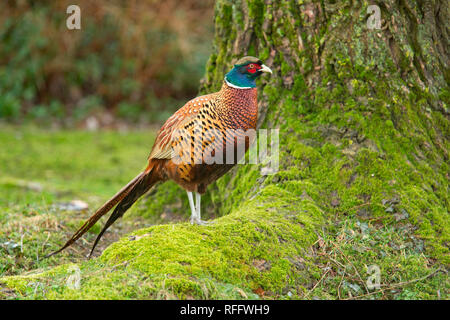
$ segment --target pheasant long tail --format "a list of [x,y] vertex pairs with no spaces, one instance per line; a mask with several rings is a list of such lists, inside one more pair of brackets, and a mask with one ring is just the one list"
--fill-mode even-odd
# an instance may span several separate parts
[[116,205],[117,205],[100,233],[97,237],[89,255],[90,258],[98,242],[106,230],[131,207],[136,200],[150,189],[158,180],[153,173],[153,168],[149,167],[147,170],[141,173],[132,180],[96,211],[83,225],[80,229],[76,231],[70,239],[60,249],[45,256],[47,258],[62,251],[71,245],[87,232],[100,218],[106,214]]

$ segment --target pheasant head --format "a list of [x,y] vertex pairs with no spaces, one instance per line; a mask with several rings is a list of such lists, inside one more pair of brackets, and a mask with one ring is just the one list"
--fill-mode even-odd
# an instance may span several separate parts
[[255,88],[256,86],[255,80],[263,73],[272,73],[271,69],[262,63],[262,61],[255,57],[249,56],[245,56],[236,62],[232,70],[226,74],[225,79],[228,85],[235,87],[242,88]]

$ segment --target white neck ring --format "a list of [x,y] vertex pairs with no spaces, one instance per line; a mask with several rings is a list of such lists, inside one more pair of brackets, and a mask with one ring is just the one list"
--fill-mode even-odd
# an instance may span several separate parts
[[233,84],[228,81],[227,80],[225,76],[224,80],[227,85],[233,88],[240,89],[250,89],[253,87],[243,87],[237,86]]

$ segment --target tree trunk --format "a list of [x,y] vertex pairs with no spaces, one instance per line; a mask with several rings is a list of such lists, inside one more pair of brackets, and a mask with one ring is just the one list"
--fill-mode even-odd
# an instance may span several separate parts
[[[219,89],[226,71],[243,55],[257,56],[275,72],[270,78],[262,77],[259,90],[261,128],[280,128],[280,168],[276,174],[261,176],[261,165],[239,166],[212,187],[210,206],[224,215],[212,227],[195,227],[185,224],[156,226],[136,232],[134,238],[125,238],[111,246],[96,262],[81,264],[83,277],[81,290],[49,289],[44,296],[63,298],[115,297],[244,298],[264,297],[273,298],[432,298],[443,297],[447,280],[442,271],[449,265],[449,167],[448,83],[449,79],[449,6],[447,1],[297,1],[238,1],[218,0],[216,6],[214,51],[210,58],[201,92],[211,92]],[[52,272],[38,275],[49,283],[65,281],[67,269],[63,266]],[[13,289],[24,285],[24,276],[2,280]],[[376,8],[380,9],[381,25],[377,28]],[[114,270],[107,274],[98,270]]]

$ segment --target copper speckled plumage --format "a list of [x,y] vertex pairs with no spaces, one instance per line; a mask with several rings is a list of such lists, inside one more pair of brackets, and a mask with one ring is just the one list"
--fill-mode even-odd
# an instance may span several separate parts
[[[258,113],[256,88],[244,89],[233,88],[225,83],[219,92],[199,97],[190,101],[169,118],[160,130],[149,158],[149,168],[153,167],[157,159],[165,159],[166,161],[159,172],[161,181],[169,179],[173,180],[188,191],[204,194],[207,186],[227,172],[233,165],[222,164],[214,165],[207,165],[204,158],[217,148],[219,143],[224,145],[228,133],[228,139],[233,138],[230,133],[234,133],[237,129],[246,130],[256,128],[257,117]],[[177,164],[173,160],[173,150],[189,150],[189,154],[182,155],[182,163]],[[174,140],[173,135],[176,130],[180,130]],[[217,137],[223,137],[219,142]],[[247,143],[245,150],[249,147]]]
[[[264,72],[272,71],[258,59],[253,57],[245,57],[240,59],[226,76],[220,91],[192,99],[170,117],[160,129],[148,159],[148,165],[145,171],[141,173],[99,209],[85,223],[62,248],[47,256],[50,256],[63,250],[72,244],[88,230],[105,214],[118,204],[94,243],[91,254],[99,240],[105,231],[132,206],[135,201],[158,182],[173,180],[187,191],[191,212],[191,223],[206,224],[200,217],[200,195],[205,193],[207,186],[222,176],[237,163],[239,156],[234,153],[239,147],[246,151],[249,146],[249,139],[244,136],[243,132],[249,129],[256,129],[258,115],[257,94],[255,79]],[[226,162],[226,158],[229,144],[233,146],[233,163]],[[196,204],[194,204],[193,193],[196,193]],[[213,162],[218,158],[224,160]]]

